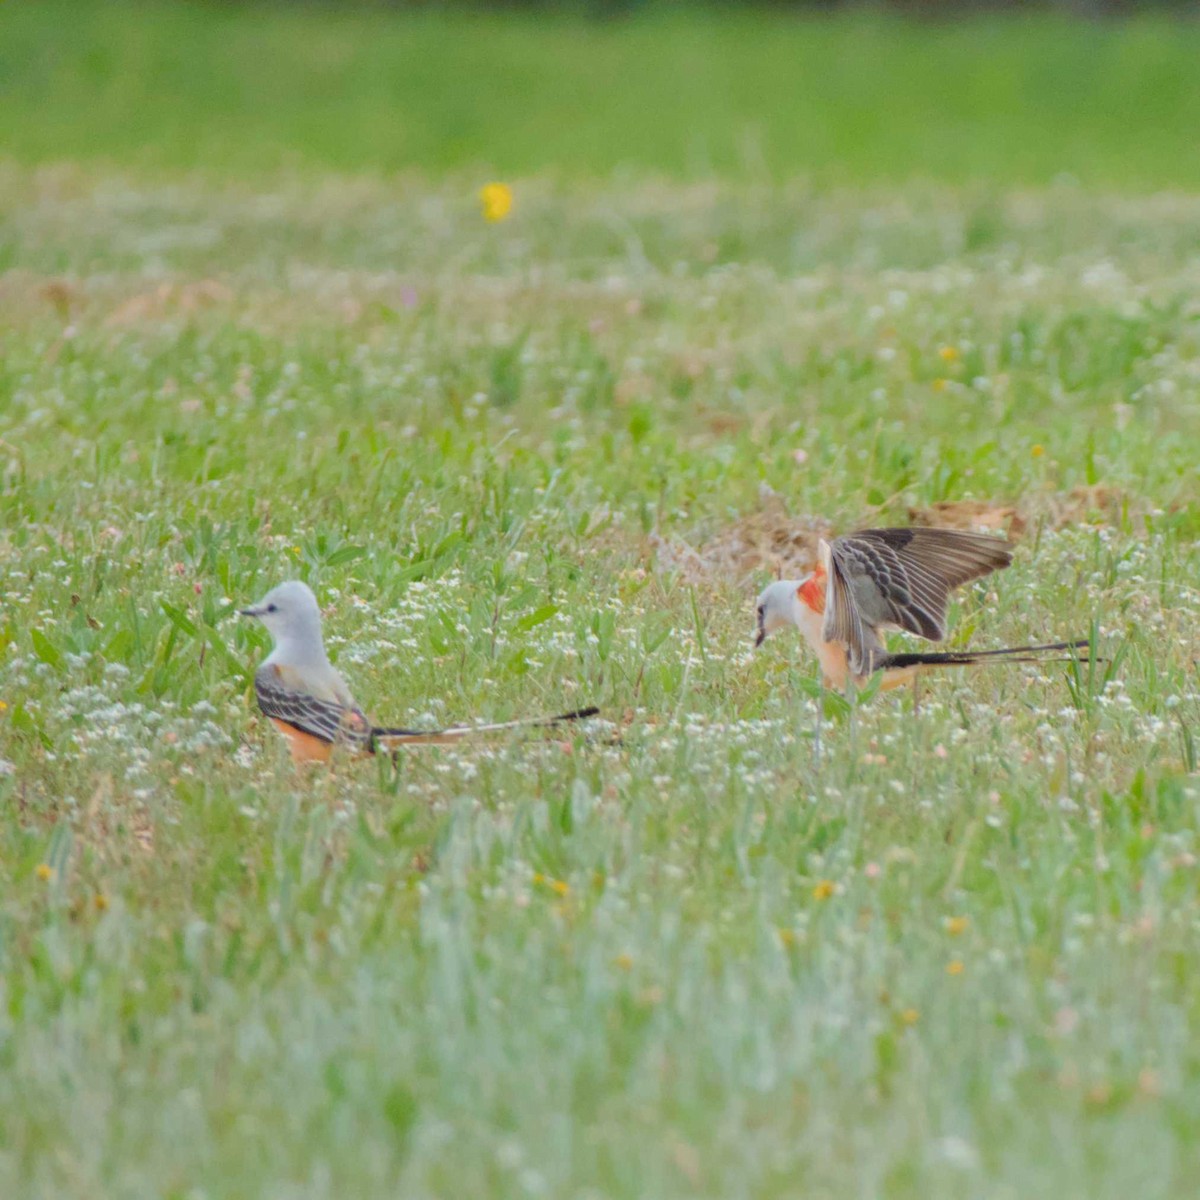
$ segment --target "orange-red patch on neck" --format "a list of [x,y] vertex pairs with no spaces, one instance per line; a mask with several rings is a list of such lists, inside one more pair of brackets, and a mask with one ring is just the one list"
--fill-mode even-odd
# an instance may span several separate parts
[[797,590],[797,594],[805,605],[818,614],[823,614],[825,610],[826,574],[823,568],[819,567],[814,572]]

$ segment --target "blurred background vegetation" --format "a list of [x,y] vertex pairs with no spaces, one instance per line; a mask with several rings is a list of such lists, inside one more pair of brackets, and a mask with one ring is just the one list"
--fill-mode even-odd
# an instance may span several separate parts
[[[24,1],[0,6],[0,156],[26,165],[71,161],[170,173],[182,169],[240,178],[290,171],[443,173],[465,169],[586,179],[626,171],[692,180],[808,178],[818,182],[858,184],[916,178],[1041,184],[1066,177],[1115,189],[1200,185],[1199,24],[1178,19],[1179,5],[1071,4],[990,8],[960,21],[916,19],[981,6],[907,3],[868,8],[819,2],[726,8],[641,7],[630,20],[581,20],[584,3],[531,13],[533,5],[405,10],[378,4],[129,4]],[[1125,20],[1084,20],[1071,13],[1119,10],[1140,10]]]

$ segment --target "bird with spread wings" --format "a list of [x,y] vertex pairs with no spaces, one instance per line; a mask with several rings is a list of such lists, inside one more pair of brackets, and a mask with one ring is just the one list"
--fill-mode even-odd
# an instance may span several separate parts
[[774,631],[790,625],[799,628],[819,660],[826,685],[843,690],[852,679],[859,687],[877,672],[884,672],[880,687],[887,689],[910,681],[925,668],[969,665],[994,660],[1033,661],[1042,653],[1085,648],[1087,639],[984,651],[955,651],[936,653],[889,653],[882,634],[900,630],[937,643],[946,637],[946,612],[952,590],[1010,565],[1013,556],[1008,541],[988,535],[952,529],[920,528],[865,529],[820,543],[816,570],[801,580],[784,580],[769,585],[758,598],[756,646]]

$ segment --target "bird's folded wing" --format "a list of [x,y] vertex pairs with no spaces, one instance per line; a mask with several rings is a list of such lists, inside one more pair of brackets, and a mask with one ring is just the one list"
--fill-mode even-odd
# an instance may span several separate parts
[[1005,540],[965,531],[915,528],[867,530],[839,537],[830,544],[832,604],[828,606],[824,634],[827,640],[841,641],[849,648],[852,672],[863,673],[883,647],[876,630],[893,626],[932,641],[943,640],[949,593],[958,586],[1010,564],[1012,555]]
[[320,699],[288,684],[276,665],[261,667],[255,676],[255,691],[260,708],[265,715],[328,743],[342,742],[365,748],[371,741],[370,724],[360,710],[332,701]]

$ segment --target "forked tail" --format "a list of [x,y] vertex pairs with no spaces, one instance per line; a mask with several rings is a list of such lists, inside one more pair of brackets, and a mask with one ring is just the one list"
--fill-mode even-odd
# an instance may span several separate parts
[[371,730],[369,750],[373,753],[378,750],[391,751],[405,745],[451,745],[470,737],[523,728],[550,727],[599,715],[599,707],[590,706],[561,714],[545,717],[519,719],[505,722],[470,726],[454,726],[439,730],[420,730],[393,728],[375,728]]
[[916,666],[964,666],[999,659],[1009,662],[1041,662],[1058,660],[1047,660],[1039,656],[1050,652],[1080,650],[1090,647],[1090,639],[1078,639],[1071,641],[980,651],[919,652],[890,654],[872,664],[875,670],[902,668]]

